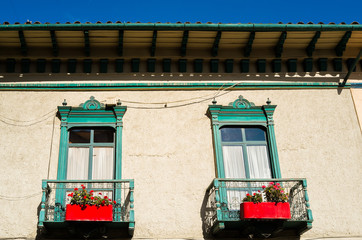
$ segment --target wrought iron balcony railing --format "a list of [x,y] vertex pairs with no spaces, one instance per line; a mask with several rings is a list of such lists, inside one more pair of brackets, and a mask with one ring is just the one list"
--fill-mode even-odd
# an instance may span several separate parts
[[134,188],[134,180],[43,180],[42,185],[42,190],[43,192],[38,226],[41,227],[58,223],[65,223],[65,217],[66,205],[70,203],[69,193],[73,192],[74,188],[78,188],[81,189],[81,185],[84,185],[88,191],[92,190],[96,193],[100,193],[104,196],[107,196],[117,202],[113,207],[113,219],[112,223],[128,223],[130,236],[133,234],[135,220],[134,219],[134,198],[133,194]]
[[[224,179],[215,178],[206,191],[208,199],[206,207],[205,221],[205,226],[207,231],[214,234],[223,229],[225,229],[231,226],[243,227],[244,223],[240,219],[240,205],[247,193],[251,194],[259,190],[262,191],[262,185],[268,186],[269,182],[279,183],[284,189],[287,194],[288,192],[291,215],[291,219],[284,222],[282,228],[295,230],[299,234],[311,228],[311,224],[313,220],[308,197],[306,179]],[[239,222],[239,224],[234,223]]]

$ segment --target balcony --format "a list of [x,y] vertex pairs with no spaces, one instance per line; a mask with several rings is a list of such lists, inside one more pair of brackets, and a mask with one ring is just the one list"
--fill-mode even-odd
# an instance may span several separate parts
[[[55,236],[59,237],[64,235],[64,237],[79,235],[86,238],[91,237],[111,237],[132,236],[134,231],[135,224],[134,215],[134,199],[133,195],[134,187],[134,180],[66,180],[62,181],[54,180],[43,180],[42,185],[42,201],[40,207],[38,227],[42,234],[51,238]],[[113,207],[113,221],[109,222],[81,222],[65,221],[65,216],[66,206],[70,201],[69,193],[73,192],[74,188],[81,188],[81,185],[84,185],[88,191],[92,190],[96,193],[100,193],[104,196],[107,196],[117,202]]]
[[[240,179],[221,179],[215,178],[206,191],[206,196],[207,200],[206,204],[204,220],[205,230],[208,234],[224,236],[249,236],[268,237],[292,235],[300,235],[311,228],[313,219],[311,210],[309,208],[309,201],[307,193],[307,184],[305,179],[254,179],[250,180]],[[240,220],[240,204],[247,193],[251,194],[259,190],[262,191],[262,186],[267,185],[272,181],[281,185],[289,195],[289,200],[291,215],[291,219],[287,220]]]

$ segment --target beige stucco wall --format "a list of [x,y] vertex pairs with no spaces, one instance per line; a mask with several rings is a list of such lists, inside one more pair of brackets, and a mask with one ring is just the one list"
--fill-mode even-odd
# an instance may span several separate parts
[[[203,239],[202,222],[200,212],[206,189],[215,176],[215,168],[210,119],[205,115],[210,101],[173,108],[170,102],[213,94],[217,91],[116,91],[94,92],[60,92],[2,91],[0,95],[0,178],[1,185],[0,198],[0,238],[32,238],[36,237],[37,221],[37,211],[41,198],[41,179],[55,179],[57,170],[60,126],[59,119],[54,116],[57,107],[65,98],[70,106],[77,106],[93,96],[104,103],[115,103],[116,99],[131,101],[169,103],[167,108],[155,109],[143,109],[131,108],[140,105],[123,102],[128,108],[124,118],[123,143],[123,177],[135,179],[135,205],[136,225],[134,238]],[[362,209],[360,205],[361,192],[356,189],[360,186],[362,163],[362,138],[350,91],[346,89],[339,94],[336,89],[303,90],[256,90],[234,91],[217,98],[218,104],[226,105],[241,95],[258,105],[263,105],[268,97],[278,106],[274,114],[276,136],[281,169],[283,178],[307,178],[311,208],[314,216],[313,229],[304,234],[303,238],[362,236]]]
[[362,89],[360,88],[355,88],[351,89],[353,99],[355,107],[356,112],[358,117],[360,126],[362,132]]

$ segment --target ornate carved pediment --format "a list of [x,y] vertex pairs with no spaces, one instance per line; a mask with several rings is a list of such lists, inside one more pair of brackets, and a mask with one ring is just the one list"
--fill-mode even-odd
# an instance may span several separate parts
[[88,100],[84,103],[80,104],[80,108],[81,107],[86,110],[95,110],[104,108],[104,104],[99,102],[100,101],[96,100],[94,96],[91,96],[89,100]]
[[238,99],[237,99],[233,102],[229,103],[229,105],[234,107],[235,108],[246,109],[256,105],[252,102],[249,102],[247,99],[243,98],[244,97],[240,95]]

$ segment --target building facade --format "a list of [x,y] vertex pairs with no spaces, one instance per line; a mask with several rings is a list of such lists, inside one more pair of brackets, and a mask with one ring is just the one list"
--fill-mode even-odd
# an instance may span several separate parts
[[[362,239],[362,221],[361,194],[358,189],[362,174],[362,145],[361,130],[362,108],[361,71],[362,27],[358,24],[151,24],[132,23],[63,24],[0,24],[0,177],[2,184],[0,196],[0,239],[124,238],[141,239],[258,239],[266,238],[285,239]],[[290,220],[240,220],[240,204],[247,193],[253,194],[270,182],[280,183],[288,193],[291,215]],[[65,219],[70,192],[82,185],[115,200],[112,221],[73,222]]]

